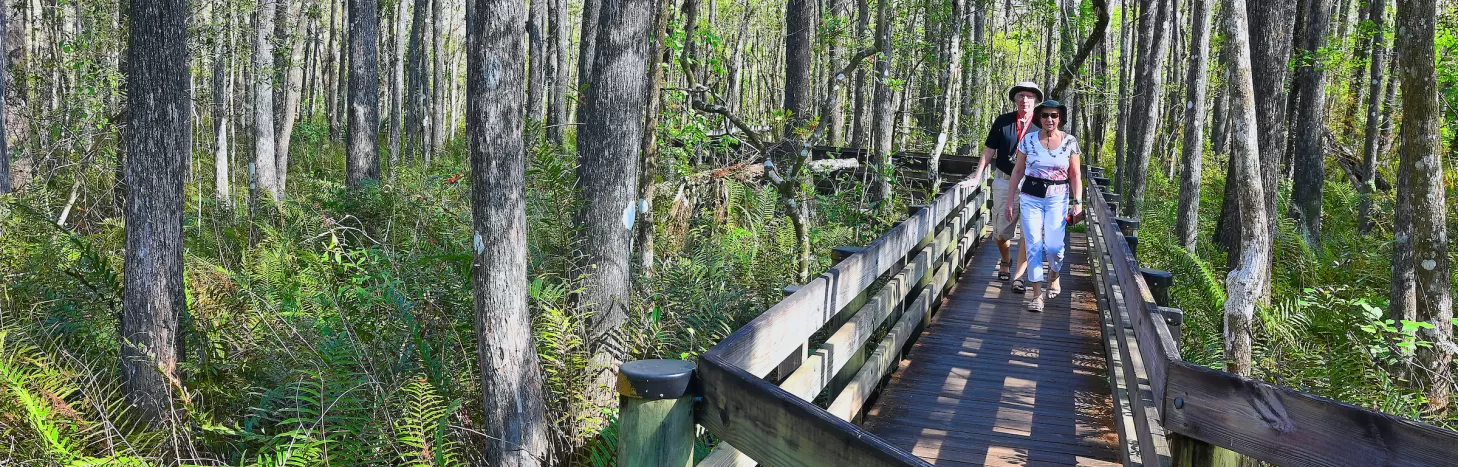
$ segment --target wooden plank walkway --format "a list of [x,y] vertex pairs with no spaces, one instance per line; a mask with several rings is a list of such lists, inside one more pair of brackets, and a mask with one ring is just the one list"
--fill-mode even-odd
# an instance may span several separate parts
[[967,270],[923,334],[900,363],[900,367],[865,418],[865,428],[889,442],[937,465],[1118,465],[1120,444],[1114,425],[1099,318],[1085,233],[1071,233],[1062,279],[1063,293],[1038,313],[1025,311],[1029,296],[1011,293],[1010,283],[995,278],[998,255],[994,242],[984,241],[975,252]]

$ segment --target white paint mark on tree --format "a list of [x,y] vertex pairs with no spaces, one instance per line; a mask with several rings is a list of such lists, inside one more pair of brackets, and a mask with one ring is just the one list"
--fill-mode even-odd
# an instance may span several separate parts
[[478,231],[474,236],[473,243],[474,249],[477,254],[483,254],[485,249],[484,241],[482,236]]

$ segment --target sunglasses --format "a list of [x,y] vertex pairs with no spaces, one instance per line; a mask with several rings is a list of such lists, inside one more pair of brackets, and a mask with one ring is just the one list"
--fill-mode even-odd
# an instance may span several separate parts
[[1060,118],[1060,114],[1056,113],[1042,113],[1041,115],[1040,113],[1040,118],[1052,118],[1056,119]]

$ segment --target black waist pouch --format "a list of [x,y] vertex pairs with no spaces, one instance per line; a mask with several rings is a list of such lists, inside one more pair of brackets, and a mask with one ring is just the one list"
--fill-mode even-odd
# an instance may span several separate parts
[[1041,198],[1047,196],[1047,191],[1050,186],[1068,184],[1069,180],[1051,180],[1029,176],[1025,176],[1022,182],[1020,189],[1021,193]]

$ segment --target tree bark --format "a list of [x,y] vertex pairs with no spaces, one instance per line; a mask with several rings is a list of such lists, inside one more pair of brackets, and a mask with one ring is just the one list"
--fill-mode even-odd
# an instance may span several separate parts
[[[581,13],[579,33],[579,52],[577,66],[577,93],[580,104],[574,121],[580,127],[585,121],[582,114],[582,107],[587,100],[586,93],[590,91],[589,82],[593,78],[592,73],[595,62],[596,45],[599,38],[598,29],[602,23],[599,18],[605,0],[583,0]],[[564,7],[562,13],[564,20],[567,13]],[[570,27],[563,30],[570,31]],[[564,61],[563,68],[567,67]]]
[[445,62],[447,33],[445,27],[446,18],[444,14],[443,0],[432,0],[433,52],[432,106],[430,150],[426,152],[425,166],[429,167],[435,154],[439,153],[443,148],[448,130],[445,115],[445,109],[448,104],[446,97],[446,89],[450,84],[445,73],[446,66]]
[[257,189],[251,196],[260,200],[268,196],[275,200],[281,199],[281,194],[278,188],[276,161],[277,142],[275,138],[273,80],[274,54],[270,37],[273,32],[276,7],[274,3],[264,0],[259,3],[255,12],[254,75],[254,164],[250,171]]
[[1212,7],[1207,0],[1193,0],[1191,19],[1192,40],[1191,44],[1192,60],[1187,79],[1187,108],[1190,114],[1186,117],[1181,172],[1181,184],[1176,231],[1177,240],[1181,246],[1192,253],[1196,252],[1203,157],[1204,135],[1204,115],[1208,77]]
[[[811,80],[812,60],[812,52],[817,15],[814,0],[787,0],[785,11],[786,20],[784,109],[791,114],[782,131],[784,140],[803,140],[802,136],[797,138],[794,133],[808,128],[813,117],[813,88]],[[797,174],[784,174],[791,177]]]
[[295,5],[287,0],[276,0],[281,2],[278,11],[286,16],[276,23],[276,34],[289,51],[288,62],[279,72],[277,81],[281,87],[275,95],[276,135],[275,165],[277,170],[276,180],[277,188],[276,199],[282,202],[287,186],[287,172],[291,139],[298,113],[298,109],[301,96],[303,75],[301,66],[304,41],[294,31],[302,30],[307,20],[300,10],[301,5]]
[[325,83],[323,95],[325,102],[325,117],[329,124],[331,140],[338,140],[340,134],[338,120],[338,114],[336,94],[340,85],[338,78],[343,74],[336,74],[335,68],[336,64],[336,50],[342,50],[342,47],[336,46],[336,41],[339,41],[344,28],[335,29],[335,20],[338,13],[339,2],[332,0],[323,0],[329,2],[330,8],[329,22],[325,28],[329,37],[325,45],[326,50],[323,65],[321,72],[324,76]]
[[587,397],[596,407],[613,404],[612,365],[628,355],[617,337],[620,326],[626,322],[631,290],[630,263],[639,162],[643,135],[649,63],[648,51],[652,33],[652,0],[622,0],[603,3],[596,29],[599,47],[595,56],[579,116],[583,122],[578,139],[578,184],[585,199],[576,215],[581,229],[579,270],[584,276],[576,302],[589,313],[589,344],[593,351],[592,370],[598,387]]
[[514,0],[467,0],[467,128],[472,179],[471,206],[473,219],[475,263],[473,279],[478,356],[482,371],[486,465],[529,466],[552,466],[542,373],[532,336],[531,315],[527,305],[528,272],[526,255],[525,146],[523,135],[524,68],[526,61],[523,48],[525,5]]
[[[230,174],[229,141],[228,134],[231,123],[231,115],[228,104],[232,96],[233,91],[227,65],[227,58],[232,51],[228,44],[228,38],[231,34],[232,20],[232,10],[219,26],[213,49],[214,54],[212,73],[213,121],[214,144],[212,149],[215,157],[215,191],[214,198],[223,209],[232,209]],[[0,70],[4,70],[3,63],[4,57],[0,57]],[[0,99],[3,99],[3,92],[0,92]],[[0,21],[1,28],[4,21]],[[4,77],[0,77],[1,84]]]
[[1375,225],[1373,211],[1373,199],[1376,189],[1375,184],[1381,120],[1381,97],[1383,93],[1385,46],[1385,0],[1368,0],[1370,11],[1366,16],[1372,20],[1371,55],[1369,60],[1370,76],[1370,88],[1367,94],[1368,107],[1363,150],[1364,157],[1363,174],[1363,184],[1358,188],[1362,196],[1359,208],[1359,228],[1362,233],[1368,233]]
[[1257,182],[1260,178],[1259,139],[1256,132],[1260,122],[1257,116],[1252,72],[1250,43],[1254,39],[1247,33],[1246,0],[1225,0],[1224,7],[1227,21],[1226,28],[1227,47],[1232,47],[1229,63],[1232,135],[1231,161],[1235,178],[1229,182],[1238,185],[1237,196],[1242,214],[1239,231],[1245,245],[1236,266],[1226,278],[1227,298],[1224,311],[1224,347],[1226,371],[1243,376],[1251,375],[1252,355],[1252,329],[1255,306],[1259,303],[1267,274],[1272,242],[1265,220],[1263,185]]
[[527,86],[526,121],[531,122],[545,122],[545,115],[546,91],[545,87],[548,56],[545,29],[547,17],[547,5],[551,0],[530,0],[528,19],[526,27],[529,47],[529,70]]
[[1129,93],[1132,86],[1131,79],[1131,71],[1134,60],[1132,57],[1136,54],[1135,47],[1131,45],[1131,38],[1134,34],[1134,29],[1131,25],[1130,18],[1136,13],[1130,9],[1128,0],[1121,0],[1123,4],[1121,35],[1121,43],[1118,99],[1116,105],[1115,140],[1114,193],[1123,193],[1123,181],[1127,176],[1127,172],[1124,167],[1127,151],[1129,122]]
[[426,118],[426,109],[429,98],[427,51],[425,43],[425,33],[429,9],[429,0],[414,0],[411,28],[409,43],[409,107],[405,125],[407,158],[412,160],[418,156],[423,159],[428,149],[425,143],[427,123]]
[[946,93],[940,100],[942,104],[940,111],[941,122],[938,126],[937,138],[928,160],[928,178],[935,182],[940,180],[939,161],[948,144],[948,139],[953,137],[952,133],[956,112],[957,95],[956,84],[961,81],[962,58],[961,37],[963,30],[962,16],[965,12],[965,0],[952,0],[951,20],[946,22],[948,26],[948,46],[947,71],[944,89]]
[[1427,409],[1435,413],[1448,408],[1453,381],[1451,365],[1454,349],[1452,338],[1453,314],[1442,153],[1439,143],[1441,111],[1438,105],[1434,47],[1437,12],[1434,0],[1397,0],[1397,31],[1394,48],[1401,56],[1398,73],[1402,88],[1403,124],[1401,130],[1393,255],[1393,273],[1390,298],[1393,315],[1429,323],[1434,327],[1419,330],[1419,337],[1433,344],[1429,347],[1418,347],[1416,357],[1423,370],[1415,372],[1417,383],[1426,385]]
[[[850,146],[864,150],[867,146],[868,133],[870,128],[870,107],[871,83],[866,71],[865,67],[858,67],[855,73],[855,78],[853,94],[853,112],[851,126],[851,137]],[[857,8],[857,19],[856,36],[860,42],[870,33],[869,26],[870,13],[869,0],[856,0]]]
[[[1125,216],[1138,217],[1147,185],[1146,174],[1149,168],[1150,158],[1156,147],[1157,123],[1163,95],[1162,90],[1164,82],[1161,70],[1167,51],[1168,38],[1166,27],[1172,0],[1151,0],[1150,7],[1157,12],[1150,27],[1148,41],[1141,37],[1141,54],[1136,81],[1136,97],[1133,107],[1134,114],[1140,116],[1132,121],[1133,146],[1126,163],[1130,170],[1127,179],[1130,185],[1122,208]],[[1141,34],[1145,31],[1141,26]]]
[[1317,63],[1317,54],[1325,46],[1332,14],[1332,0],[1303,0],[1307,2],[1305,34],[1303,38],[1302,53],[1308,57],[1298,70],[1298,80],[1303,91],[1295,117],[1299,119],[1294,147],[1294,175],[1290,214],[1296,221],[1298,233],[1313,250],[1320,247],[1322,194],[1325,177],[1325,141],[1323,137],[1326,120],[1324,114],[1326,98],[1325,91],[1326,72],[1324,65]]
[[6,121],[9,114],[5,96],[8,86],[9,70],[9,63],[10,40],[8,27],[7,8],[0,4],[0,195],[12,192],[12,184],[10,170],[10,155],[7,132]]
[[393,50],[390,57],[392,63],[390,117],[390,175],[391,181],[397,175],[402,163],[401,153],[403,146],[402,140],[406,94],[405,62],[407,58],[407,40],[409,33],[406,20],[407,2],[403,0],[396,0],[394,17],[395,35],[393,43]]
[[1218,97],[1216,97],[1212,114],[1211,130],[1212,150],[1215,155],[1225,154],[1229,133],[1228,114],[1229,94],[1225,83],[1229,78],[1224,78],[1217,89]]
[[894,113],[892,90],[888,84],[891,74],[892,49],[886,46],[891,43],[892,28],[890,0],[878,0],[878,8],[875,44],[880,53],[875,64],[875,92],[872,104],[872,139],[873,149],[869,163],[872,176],[869,198],[874,203],[878,203],[888,197],[890,193],[889,183],[884,173],[888,169],[893,144],[894,122]]
[[664,79],[663,58],[666,47],[667,27],[671,13],[669,9],[671,0],[657,0],[653,12],[654,17],[652,42],[649,49],[649,77],[646,102],[646,116],[642,141],[642,172],[638,185],[638,213],[640,217],[636,240],[638,250],[640,270],[645,277],[652,277],[655,266],[655,250],[656,222],[653,205],[656,195],[657,178],[660,164],[656,143],[657,132],[662,112],[662,84]]
[[567,0],[547,0],[551,20],[549,24],[550,49],[548,61],[549,99],[546,120],[546,132],[549,143],[559,147],[564,143],[563,136],[564,128],[568,121],[567,108],[567,91],[570,78],[568,68],[568,58],[569,36],[571,28],[568,23]]
[[189,54],[187,45],[189,8],[184,0],[131,0],[128,15],[134,25],[148,25],[129,29],[125,88],[130,102],[148,104],[135,106],[127,117],[128,130],[124,136],[127,158],[127,190],[123,295],[121,327],[121,361],[122,393],[135,414],[154,425],[178,423],[171,414],[180,384],[177,374],[181,337],[179,318],[186,308],[183,279],[183,226],[185,162],[191,150],[191,104]]
[[379,23],[378,16],[378,0],[350,0],[349,63],[349,108],[347,162],[347,185],[352,189],[359,189],[365,180],[379,180],[378,143],[378,56],[376,47]]
[[[1287,145],[1287,102],[1289,94],[1284,91],[1289,73],[1293,39],[1292,25],[1296,14],[1296,0],[1263,0],[1257,3],[1247,3],[1246,10],[1249,20],[1250,48],[1254,91],[1259,98],[1256,103],[1261,161],[1261,176],[1265,207],[1267,231],[1276,234],[1276,222],[1279,170]],[[1242,255],[1238,239],[1232,239],[1231,248],[1227,248],[1231,265]],[[1232,215],[1232,223],[1241,224],[1239,208],[1244,205],[1237,205]]]

